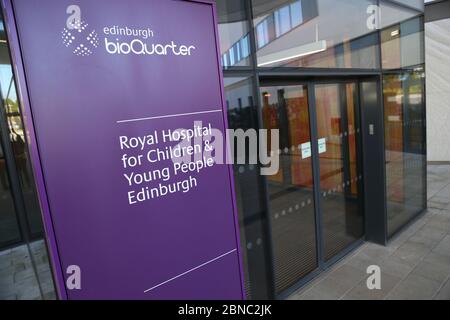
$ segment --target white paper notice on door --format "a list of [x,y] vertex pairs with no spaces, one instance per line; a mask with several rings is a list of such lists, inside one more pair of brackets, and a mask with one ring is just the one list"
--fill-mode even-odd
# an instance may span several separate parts
[[323,138],[318,140],[318,146],[319,154],[322,154],[327,152],[327,139],[325,138]]
[[311,142],[309,142],[301,145],[302,160],[303,159],[311,158],[312,154]]

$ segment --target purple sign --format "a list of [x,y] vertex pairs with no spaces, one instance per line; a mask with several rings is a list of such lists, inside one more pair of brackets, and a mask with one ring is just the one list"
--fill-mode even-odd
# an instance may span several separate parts
[[[234,202],[232,172],[229,166],[216,164],[206,152],[212,130],[226,130],[226,111],[224,106],[214,4],[206,1],[145,0],[13,0],[6,3],[8,24],[24,108],[30,130],[30,142],[50,249],[61,298],[76,299],[242,299],[244,295],[240,262],[238,227]],[[193,162],[179,162],[182,157],[193,157]]]

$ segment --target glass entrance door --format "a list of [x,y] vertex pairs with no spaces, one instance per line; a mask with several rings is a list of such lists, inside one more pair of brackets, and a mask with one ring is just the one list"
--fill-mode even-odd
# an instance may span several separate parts
[[315,84],[315,105],[317,122],[318,151],[320,178],[320,200],[320,206],[323,252],[324,261],[330,260],[364,235],[364,227],[362,193],[362,179],[360,143],[361,130],[360,129],[359,110],[357,102],[357,83],[351,83]]
[[282,86],[265,86],[260,89],[262,108],[263,129],[280,131],[280,169],[278,173],[267,178],[275,285],[276,293],[280,294],[297,283],[313,271],[324,267],[329,261],[338,256],[364,235],[363,203],[362,199],[361,136],[357,81],[343,83],[311,83]]
[[275,175],[268,177],[268,186],[269,208],[271,219],[271,226],[275,288],[277,294],[281,293],[310,273],[318,267],[315,209],[314,200],[314,191],[309,113],[308,88],[305,84],[300,86],[266,87],[261,88],[263,127],[268,130],[279,130],[280,136],[280,171]]

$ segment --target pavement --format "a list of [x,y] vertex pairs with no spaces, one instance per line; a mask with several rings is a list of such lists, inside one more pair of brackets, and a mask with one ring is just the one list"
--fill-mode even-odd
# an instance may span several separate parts
[[[385,247],[370,243],[366,243],[298,291],[289,297],[290,300],[433,300],[450,300],[450,165],[429,165],[428,170],[428,209],[423,215],[410,225],[396,237]],[[368,276],[367,268],[374,265],[380,267],[381,273],[381,289],[370,290],[367,285]]]
[[[40,240],[30,244],[30,246],[24,245],[15,248],[4,250],[0,252],[0,300],[54,300],[56,298],[46,247],[44,241]],[[33,262],[31,257],[33,257],[35,268],[33,268]]]

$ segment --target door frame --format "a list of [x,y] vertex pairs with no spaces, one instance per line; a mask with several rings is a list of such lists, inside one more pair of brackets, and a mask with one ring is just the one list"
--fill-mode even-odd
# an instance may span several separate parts
[[[360,94],[361,92],[361,83],[369,80],[377,82],[379,88],[381,84],[381,79],[378,74],[370,75],[359,75],[306,76],[280,76],[269,75],[265,76],[261,75],[258,79],[258,88],[257,93],[260,100],[260,88],[274,86],[306,86],[308,91],[308,100],[311,144],[312,150],[312,167],[314,186],[314,202],[315,208],[314,212],[316,224],[316,241],[317,265],[316,269],[280,294],[274,293],[276,299],[285,299],[306,285],[359,247],[366,241],[367,235],[367,226],[365,184],[365,180],[358,180],[358,189],[361,194],[360,198],[364,221],[363,223],[364,233],[362,237],[351,244],[326,262],[324,255],[322,210],[321,206],[320,177],[320,161],[318,141],[317,112],[316,108],[315,89],[316,85],[329,84],[342,84],[355,83],[355,105],[357,112],[355,112],[355,118],[360,134],[357,140],[357,147],[359,151],[357,157],[357,165],[364,174],[363,113]],[[258,117],[262,119],[262,109],[258,107]],[[271,287],[275,288],[275,277],[273,274]],[[377,93],[379,103],[382,103],[379,89]],[[270,203],[266,192],[266,202]]]

